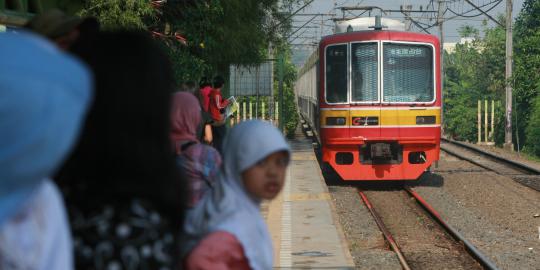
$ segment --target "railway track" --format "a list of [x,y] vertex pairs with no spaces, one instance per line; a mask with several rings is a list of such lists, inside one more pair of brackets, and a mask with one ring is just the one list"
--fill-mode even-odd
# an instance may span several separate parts
[[501,157],[461,142],[445,139],[441,139],[441,143],[440,148],[445,152],[460,159],[465,160],[478,166],[486,170],[509,177],[521,184],[540,192],[540,170],[519,162]]
[[[357,189],[362,200],[371,213],[376,223],[390,247],[396,254],[401,264],[403,269],[496,269],[498,268],[459,233],[444,221],[438,213],[418,194],[411,187],[405,187],[401,190],[392,191],[384,194],[379,191],[365,191]],[[395,209],[391,212],[385,204],[389,204],[401,209]],[[404,213],[408,216],[402,215],[396,216],[396,212]],[[397,201],[399,199],[406,200],[402,203]],[[410,203],[414,199],[415,203]]]

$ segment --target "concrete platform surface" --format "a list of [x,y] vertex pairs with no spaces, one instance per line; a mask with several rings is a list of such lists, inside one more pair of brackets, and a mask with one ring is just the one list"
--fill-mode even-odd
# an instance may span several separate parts
[[314,152],[310,140],[299,133],[296,139],[290,141],[293,151],[292,159],[287,174],[287,179],[284,189],[277,198],[263,206],[262,210],[267,222],[273,240],[274,250],[274,265],[276,269],[354,269],[354,264],[344,235],[335,210],[335,206],[328,191]]

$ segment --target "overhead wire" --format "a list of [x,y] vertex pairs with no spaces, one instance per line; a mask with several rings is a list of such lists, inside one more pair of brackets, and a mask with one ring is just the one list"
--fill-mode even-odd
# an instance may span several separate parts
[[[477,17],[485,14],[481,12],[475,15],[465,15],[466,13],[471,12],[478,9],[476,9],[476,8],[460,14],[449,8],[446,9],[455,15],[461,17],[470,18]],[[495,3],[494,5],[487,10],[483,11],[485,12],[489,12],[499,5],[502,1],[503,0],[499,0],[497,1],[493,1],[487,4],[485,4],[481,6],[479,6],[479,8],[484,7],[491,4]]]

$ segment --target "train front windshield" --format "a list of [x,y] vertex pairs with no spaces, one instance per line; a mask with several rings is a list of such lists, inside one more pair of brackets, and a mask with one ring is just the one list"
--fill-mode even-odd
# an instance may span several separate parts
[[337,45],[333,45],[326,48],[326,64],[325,68],[326,80],[326,99],[328,103],[346,103],[348,98],[347,91],[347,67],[348,61],[347,48],[347,44],[341,44]]
[[383,47],[383,102],[430,102],[434,100],[433,51],[431,47],[424,45],[402,44],[385,43]]
[[[351,103],[372,103],[376,102],[393,103],[420,103],[433,102],[435,97],[433,47],[422,44],[383,42],[380,47],[377,42],[358,42],[360,43],[329,45],[326,49],[325,82],[325,95],[327,103],[348,103],[350,98]],[[382,60],[382,74],[378,71]],[[350,57],[347,52],[347,46],[350,46]],[[346,70],[350,64],[350,75]],[[379,58],[379,51],[383,56]]]
[[352,94],[351,98],[353,102],[376,102],[379,100],[378,89],[378,45],[374,42],[370,42],[366,43],[354,43],[352,44],[351,80]]

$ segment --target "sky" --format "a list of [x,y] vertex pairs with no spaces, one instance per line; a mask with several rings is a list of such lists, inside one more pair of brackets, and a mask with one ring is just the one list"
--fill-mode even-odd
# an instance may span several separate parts
[[[293,18],[293,33],[289,39],[290,43],[293,44],[293,61],[300,66],[314,48],[313,44],[318,42],[322,36],[333,34],[334,25],[333,18],[341,18],[344,14],[345,17],[368,16],[367,12],[361,16],[361,11],[354,11],[343,14],[339,7],[376,6],[386,10],[399,10],[401,6],[412,5],[412,10],[437,11],[438,7],[438,0],[338,0],[315,0],[299,12]],[[443,32],[444,42],[458,42],[460,38],[458,31],[461,26],[470,25],[481,30],[483,21],[488,19],[488,27],[494,27],[495,23],[489,20],[487,16],[483,15],[464,0],[445,0],[446,11],[444,15]],[[477,6],[483,6],[482,9],[495,18],[500,14],[504,14],[506,9],[506,0],[468,0]],[[433,25],[436,21],[437,13],[411,13],[411,17],[421,25]],[[524,0],[513,0],[513,18],[517,17],[522,7]],[[404,21],[404,16],[399,12],[389,12],[382,17]],[[435,26],[427,30],[432,34],[439,36],[439,28]],[[291,9],[294,13],[305,3],[301,3]],[[453,12],[460,14],[466,13],[466,15],[476,17],[457,17]],[[413,26],[412,31],[423,32],[419,27]],[[381,11],[373,11],[372,15],[380,15]],[[311,14],[322,14],[326,16],[314,16]]]

